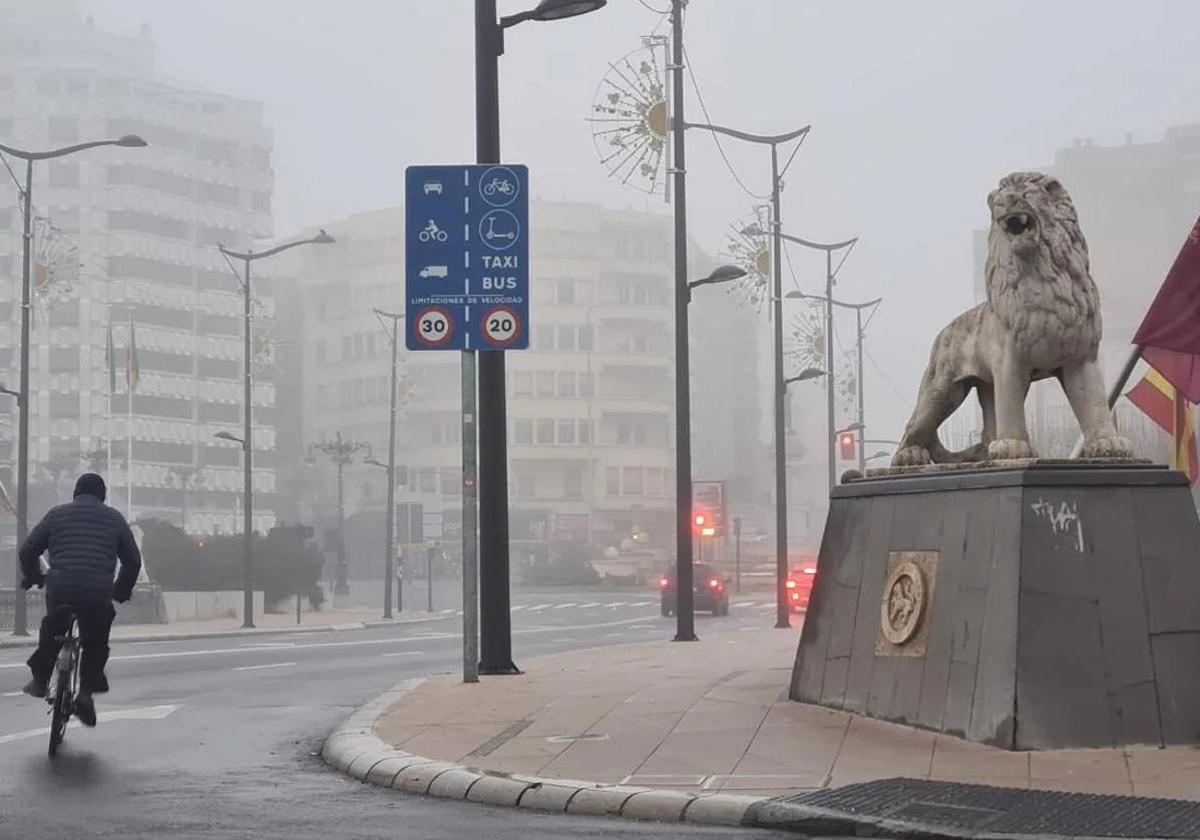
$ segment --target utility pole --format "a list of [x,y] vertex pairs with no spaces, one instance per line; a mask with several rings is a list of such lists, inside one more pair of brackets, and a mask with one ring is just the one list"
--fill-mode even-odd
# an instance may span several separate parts
[[[479,478],[482,489],[478,505],[479,531],[480,674],[491,675],[520,673],[512,658],[509,576],[509,531],[505,371],[504,351],[479,351],[478,356],[478,398],[479,424],[477,429]],[[476,0],[475,39],[476,79],[476,157],[479,164],[500,162],[498,59],[503,52],[503,29],[498,21],[496,0]],[[467,356],[464,352],[464,397],[467,385],[466,374]],[[464,580],[468,576],[464,561]],[[464,520],[464,537],[468,529]],[[464,603],[464,618],[468,610]]]
[[676,452],[676,611],[677,625],[674,641],[697,641],[694,625],[691,432],[690,415],[689,305],[690,297],[687,263],[685,120],[684,98],[683,10],[686,0],[672,0],[671,9],[672,35],[672,59],[670,64],[673,106],[672,123],[674,203],[675,330]]
[[388,461],[386,466],[388,479],[387,496],[387,515],[385,532],[384,601],[383,618],[392,618],[392,595],[395,530],[396,441],[396,430],[398,406],[398,347],[399,325],[405,313],[392,313],[375,308],[374,312],[380,318],[390,319],[392,323],[389,335],[392,349],[390,372],[391,379],[389,425]]

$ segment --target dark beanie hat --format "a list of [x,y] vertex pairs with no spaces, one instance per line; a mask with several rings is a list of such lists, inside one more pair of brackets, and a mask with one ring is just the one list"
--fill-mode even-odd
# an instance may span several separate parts
[[100,475],[93,473],[87,473],[80,476],[77,481],[74,490],[73,496],[77,497],[85,494],[93,496],[103,502],[106,497],[106,486],[104,480]]

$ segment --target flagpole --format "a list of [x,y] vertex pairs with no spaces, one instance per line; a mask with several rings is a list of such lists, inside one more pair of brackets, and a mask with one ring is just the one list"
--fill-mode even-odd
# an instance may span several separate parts
[[112,481],[112,454],[113,422],[112,409],[113,393],[115,389],[114,352],[112,338],[112,312],[110,304],[108,311],[108,323],[106,339],[106,354],[108,386],[106,390],[107,394],[106,407],[106,453],[105,470],[108,474],[108,480]]
[[[1114,410],[1116,404],[1120,397],[1142,354],[1142,346],[1134,345],[1129,354],[1118,377],[1108,395],[1108,407],[1110,411]],[[1069,457],[1073,459],[1079,458],[1084,444],[1084,438],[1081,433]]]
[[126,426],[127,442],[126,489],[126,516],[130,521],[134,521],[133,508],[132,451],[133,440],[132,427],[132,408],[135,379],[134,368],[135,362],[135,344],[133,315],[131,311],[130,316],[130,330],[127,351],[127,419]]

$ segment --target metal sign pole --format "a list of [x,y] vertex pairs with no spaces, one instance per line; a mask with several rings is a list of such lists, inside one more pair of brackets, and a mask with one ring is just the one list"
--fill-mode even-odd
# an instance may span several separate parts
[[477,527],[477,479],[476,388],[475,355],[472,350],[461,353],[462,421],[462,539],[463,682],[468,683],[478,682],[479,650],[478,554]]

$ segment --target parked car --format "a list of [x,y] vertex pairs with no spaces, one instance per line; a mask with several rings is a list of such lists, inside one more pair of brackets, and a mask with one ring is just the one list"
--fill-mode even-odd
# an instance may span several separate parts
[[[722,576],[712,567],[706,564],[693,564],[693,611],[708,611],[715,615],[729,615],[729,585],[731,580]],[[664,617],[672,615],[676,612],[677,597],[676,586],[676,570],[673,565],[660,579],[661,613]]]
[[811,595],[817,569],[816,558],[811,558],[803,561],[791,570],[786,580],[786,596],[789,608],[793,612],[807,609]]

